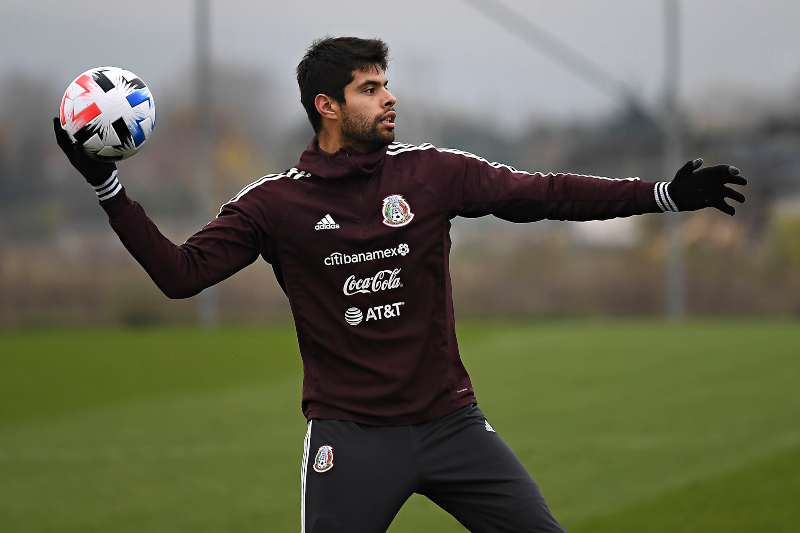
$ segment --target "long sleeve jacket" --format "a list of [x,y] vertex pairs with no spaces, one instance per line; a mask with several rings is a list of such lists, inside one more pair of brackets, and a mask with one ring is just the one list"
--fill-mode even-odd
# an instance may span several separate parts
[[302,409],[307,418],[335,418],[380,425],[411,424],[433,419],[477,400],[460,356],[456,336],[449,265],[451,219],[457,216],[476,217],[490,214],[514,222],[530,222],[544,219],[593,220],[664,211],[668,206],[663,183],[559,173],[525,172],[460,151],[395,143],[369,154],[323,153],[313,141],[293,169],[257,179],[220,207],[219,215],[179,246],[164,237],[139,204],[128,197],[124,189],[100,202],[123,244],[169,298],[187,298],[228,277],[261,257],[271,265],[292,309],[304,370]]

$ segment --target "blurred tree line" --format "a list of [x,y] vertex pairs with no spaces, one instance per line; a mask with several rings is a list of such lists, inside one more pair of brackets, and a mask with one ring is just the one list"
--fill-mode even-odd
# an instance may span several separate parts
[[[60,89],[40,80],[13,73],[0,79],[0,326],[41,324],[194,322],[196,313],[193,301],[168,301],[118,242],[91,190],[71,168],[53,141],[50,119],[57,110]],[[757,314],[800,315],[800,112],[799,91],[780,102],[732,99],[729,106],[693,102],[685,118],[686,158],[703,156],[707,163],[733,162],[748,176],[747,201],[732,218],[712,210],[680,215],[684,219],[689,311],[698,314]],[[664,307],[665,258],[668,252],[662,216],[653,215],[605,222],[512,224],[491,218],[454,221],[452,272],[458,315],[550,316],[660,314]],[[528,119],[530,126],[512,134],[469,113],[431,108],[433,103],[406,99],[400,107],[400,141],[459,148],[524,169],[547,171],[565,170],[614,177],[637,176],[655,181],[672,178],[660,175],[662,140],[658,126],[634,107],[619,108],[600,118],[562,122]],[[249,70],[217,65],[214,78],[215,108],[201,110],[214,114],[213,196],[221,204],[258,176],[292,167],[313,133],[301,114],[296,122],[280,125],[271,120],[276,107],[269,80]],[[216,213],[206,212],[193,176],[197,110],[176,85],[157,95],[158,128],[141,155],[122,163],[120,176],[130,195],[141,203],[165,234],[179,244]],[[223,320],[288,319],[289,310],[268,266],[260,261],[220,285],[220,304]]]

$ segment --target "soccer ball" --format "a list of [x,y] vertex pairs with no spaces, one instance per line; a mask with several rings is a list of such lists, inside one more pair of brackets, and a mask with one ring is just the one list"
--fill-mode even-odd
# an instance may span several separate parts
[[60,104],[60,123],[71,139],[79,145],[93,158],[106,161],[115,161],[127,158],[137,153],[150,136],[155,126],[155,102],[149,89],[139,77],[129,71],[114,67],[97,67],[82,73],[67,87]]

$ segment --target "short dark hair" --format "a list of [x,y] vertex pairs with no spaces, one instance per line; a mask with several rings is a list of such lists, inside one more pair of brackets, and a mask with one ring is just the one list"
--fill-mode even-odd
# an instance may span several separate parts
[[301,100],[316,134],[320,131],[322,119],[316,108],[314,101],[317,94],[326,94],[338,102],[345,103],[344,89],[353,79],[353,71],[358,70],[367,70],[376,66],[385,71],[388,63],[388,47],[381,39],[364,39],[353,37],[327,37],[314,41],[297,67],[297,79],[301,96]]

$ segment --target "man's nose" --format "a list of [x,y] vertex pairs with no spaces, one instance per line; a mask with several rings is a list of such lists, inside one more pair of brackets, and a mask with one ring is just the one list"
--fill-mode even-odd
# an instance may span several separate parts
[[390,108],[395,106],[397,102],[397,100],[393,94],[387,89],[387,97],[384,106]]

